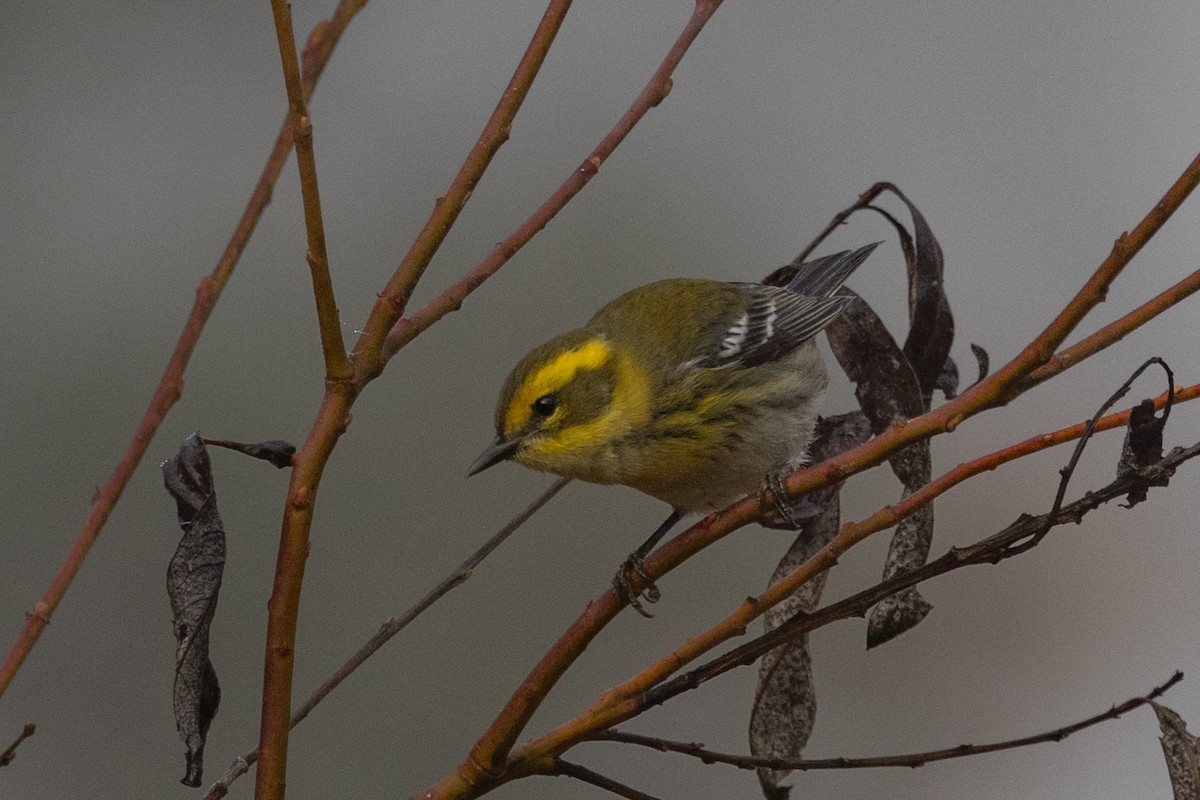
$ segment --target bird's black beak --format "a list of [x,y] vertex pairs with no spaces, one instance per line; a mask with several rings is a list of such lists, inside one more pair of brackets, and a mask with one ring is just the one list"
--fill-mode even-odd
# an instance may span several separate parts
[[512,458],[515,454],[522,441],[519,437],[507,441],[499,437],[485,449],[469,469],[467,476],[472,476],[508,459]]

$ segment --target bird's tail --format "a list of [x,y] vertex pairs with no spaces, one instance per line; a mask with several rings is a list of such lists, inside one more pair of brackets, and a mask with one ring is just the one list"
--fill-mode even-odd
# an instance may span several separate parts
[[795,276],[786,288],[801,295],[819,298],[826,298],[833,295],[878,246],[881,242],[875,242],[853,251],[844,251],[807,262],[800,266]]

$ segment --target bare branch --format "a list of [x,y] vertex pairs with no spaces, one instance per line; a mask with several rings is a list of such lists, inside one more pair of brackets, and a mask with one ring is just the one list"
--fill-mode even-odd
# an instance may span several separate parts
[[1029,387],[1043,382],[1122,339],[1126,335],[1200,290],[1200,268],[1155,297],[1106,326],[1054,355],[1047,363],[1030,373],[1025,382]]
[[[1002,465],[1045,449],[1075,440],[1082,436],[1088,423],[1084,422],[1049,433],[1039,434],[1021,442],[959,465],[940,476],[900,502],[887,506],[855,525],[861,528],[880,532],[896,524],[903,518],[969,478],[994,470]],[[1098,419],[1092,429],[1097,432],[1125,426],[1129,421],[1131,409]],[[1200,383],[1176,391],[1174,403],[1180,403],[1200,397]],[[1153,401],[1156,408],[1164,408],[1170,394],[1164,393]]]
[[[324,699],[388,641],[442,597],[471,577],[475,568],[492,552],[570,482],[570,478],[560,478],[511,520],[419,601],[398,617],[392,617],[385,621],[378,631],[350,658],[319,686],[309,698],[291,714],[289,730],[296,727]],[[204,800],[217,800],[227,795],[231,784],[248,770],[259,758],[260,749],[256,748],[234,761],[220,780],[214,783],[204,796]]]
[[293,133],[300,179],[308,246],[307,256],[315,298],[327,380],[348,380],[352,375],[352,369],[346,354],[329,267],[314,154],[313,133],[300,80],[300,70],[293,32],[290,7],[286,0],[271,0],[273,14],[288,99],[290,126]]
[[665,752],[681,753],[699,759],[706,764],[715,763],[729,764],[747,770],[762,768],[782,770],[815,770],[899,767],[916,768],[932,762],[985,754],[1043,743],[1060,742],[1079,731],[1119,717],[1143,705],[1150,704],[1183,679],[1183,673],[1177,671],[1164,683],[1156,687],[1147,695],[1132,698],[1103,712],[1078,722],[1039,734],[1016,739],[980,745],[963,745],[937,750],[902,755],[878,757],[788,760],[722,753],[706,749],[702,744],[675,741],[614,730],[603,731],[591,738],[597,741],[610,741],[637,745]]
[[379,353],[384,335],[403,307],[404,303],[501,143],[558,30],[570,0],[551,1],[522,60],[475,147],[468,156],[442,203],[438,206],[374,306],[356,349],[356,380],[327,380],[325,395],[306,440],[294,462],[283,516],[273,588],[269,599],[260,731],[260,759],[256,777],[256,800],[280,800],[284,797],[296,628],[315,501],[321,477],[340,436],[350,422],[350,411],[360,391],[384,366]]
[[697,0],[693,14],[667,55],[631,106],[591,153],[559,188],[524,222],[510,235],[498,243],[486,257],[459,280],[411,317],[397,320],[387,337],[385,353],[388,358],[445,315],[459,308],[466,297],[497,271],[522,247],[550,222],[557,214],[597,173],[603,163],[643,117],[666,98],[672,85],[670,77],[695,39],[721,4],[721,0]]
[[[333,433],[311,447],[312,432],[291,476],[288,508],[285,513],[273,590],[270,600],[266,648],[259,747],[262,756],[256,775],[255,800],[282,800],[285,792],[295,621],[305,560],[312,500],[321,471],[337,434]],[[333,431],[344,429],[353,399],[349,391],[353,370],[345,350],[328,262],[316,170],[311,125],[302,91],[288,0],[271,0],[276,32],[289,103],[289,118],[297,155],[308,245],[307,255],[316,306],[325,367],[326,399],[321,410],[338,409],[335,417],[319,413],[316,431],[322,420],[334,420]]]
[[22,731],[17,737],[0,755],[0,767],[7,766],[15,759],[17,750],[21,743],[33,735],[36,730],[36,725],[32,723],[26,723]]
[[[134,435],[108,479],[93,496],[89,514],[70,551],[41,599],[27,616],[24,627],[0,668],[0,697],[4,693],[44,629],[70,586],[163,420],[182,393],[183,375],[202,332],[268,202],[293,142],[290,122],[285,119],[266,164],[233,233],[213,271],[200,282],[194,304],[167,365]],[[306,97],[310,96],[337,42],[366,0],[341,0],[332,17],[314,27],[305,49],[303,90]]]
[[401,346],[392,343],[389,332],[403,313],[414,289],[500,147],[508,140],[512,123],[537,75],[570,7],[570,0],[551,0],[519,64],[479,137],[444,195],[439,197],[434,209],[378,298],[355,348],[356,380],[360,388],[380,373],[389,359]]
[[658,800],[655,797],[634,789],[586,768],[558,758],[555,763],[555,774],[574,778],[607,791],[628,800]]
[[953,548],[941,557],[911,572],[901,574],[825,607],[810,615],[797,615],[770,632],[738,647],[687,673],[678,676],[624,702],[629,706],[622,710],[623,718],[628,718],[737,667],[752,664],[764,653],[790,639],[839,620],[859,616],[883,598],[936,576],[971,565],[993,564],[1028,551],[1027,543],[1039,537],[1047,527],[1079,522],[1083,516],[1110,501],[1123,496],[1136,487],[1162,485],[1180,464],[1200,455],[1200,442],[1187,448],[1176,448],[1156,464],[1121,476],[1103,488],[1088,493],[1081,499],[1064,506],[1053,517],[1049,513],[1037,516],[1024,515],[1003,530],[967,547]]

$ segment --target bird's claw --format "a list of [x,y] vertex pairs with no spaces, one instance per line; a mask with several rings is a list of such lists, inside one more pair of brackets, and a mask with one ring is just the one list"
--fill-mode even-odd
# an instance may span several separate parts
[[[628,557],[618,570],[613,579],[613,586],[619,597],[627,602],[643,617],[650,618],[654,616],[643,607],[642,600],[650,604],[656,603],[661,597],[661,593],[644,569],[643,555],[635,552]],[[647,586],[640,594],[634,590],[630,578],[630,573],[635,573],[641,577]]]
[[[788,502],[787,490],[783,473],[769,473],[766,478],[766,488],[771,492],[774,508],[779,517],[795,530],[802,526],[796,519]],[[760,492],[760,502],[765,499]]]

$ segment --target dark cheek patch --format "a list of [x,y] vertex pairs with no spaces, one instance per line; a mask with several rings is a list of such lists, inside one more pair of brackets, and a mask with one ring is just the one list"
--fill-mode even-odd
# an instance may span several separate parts
[[560,391],[559,410],[563,412],[561,422],[563,426],[583,424],[597,418],[611,406],[615,377],[612,367],[606,366],[598,368],[580,371],[569,384]]

